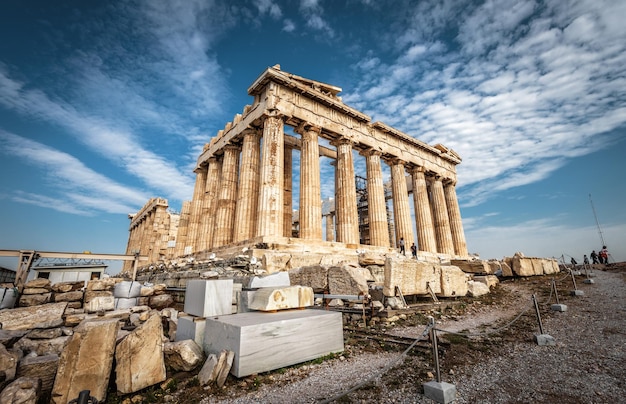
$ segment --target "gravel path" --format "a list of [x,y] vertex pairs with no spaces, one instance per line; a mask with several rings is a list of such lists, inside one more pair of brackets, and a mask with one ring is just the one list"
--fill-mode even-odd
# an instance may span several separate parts
[[[529,310],[516,325],[502,335],[470,340],[464,351],[453,350],[442,359],[442,380],[455,385],[457,390],[456,403],[503,403],[522,402],[545,403],[611,403],[624,402],[626,395],[626,304],[625,271],[594,271],[594,284],[583,284],[583,278],[577,278],[578,288],[584,292],[584,296],[574,297],[568,294],[573,287],[567,278],[557,285],[560,291],[560,303],[568,305],[567,311],[559,312],[542,309],[543,331],[556,339],[556,346],[538,346],[533,340],[533,334],[539,333],[534,310]],[[293,368],[271,375],[271,383],[263,384],[256,390],[243,394],[239,391],[204,398],[201,402],[205,404],[216,402],[233,403],[318,403],[346,391],[372,376],[376,376],[392,362],[398,363],[382,377],[336,401],[355,403],[433,403],[422,395],[421,383],[432,380],[426,373],[434,368],[430,360],[413,356],[403,357],[397,352],[364,352],[355,352],[347,358],[333,359],[320,364]],[[437,327],[453,331],[468,330],[484,330],[486,325],[499,326],[512,318],[531,305],[530,295],[534,292],[528,287],[509,286],[505,283],[499,287],[512,288],[508,307],[486,306],[461,318],[453,318],[437,323]],[[418,335],[423,331],[423,327],[394,328],[394,333],[404,336]],[[542,278],[544,286],[551,278]]]

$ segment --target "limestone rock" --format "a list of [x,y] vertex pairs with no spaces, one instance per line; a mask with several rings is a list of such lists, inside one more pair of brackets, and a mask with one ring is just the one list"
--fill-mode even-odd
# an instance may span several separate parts
[[45,288],[36,288],[33,287],[29,288],[24,288],[22,292],[23,295],[31,295],[42,294],[46,294],[51,291],[50,290]]
[[63,335],[61,328],[57,328],[41,329],[34,329],[27,333],[25,337],[32,339],[50,339],[59,337]]
[[149,297],[149,306],[152,308],[159,310],[169,307],[174,304],[174,300],[172,296],[168,294],[160,294],[162,295],[157,295]]
[[438,264],[408,259],[388,257],[385,263],[385,281],[383,287],[383,292],[385,296],[395,296],[395,287],[398,286],[404,295],[424,295],[429,293],[428,286],[429,284],[435,294],[441,294],[441,266]]
[[59,326],[63,324],[62,316],[67,306],[65,301],[60,303],[53,303],[31,307],[22,307],[9,310],[0,311],[0,322],[3,330],[24,330],[36,328],[50,328]]
[[314,265],[312,266],[306,266],[289,270],[289,277],[291,281],[291,284],[296,285],[309,286],[316,292],[322,292],[328,289],[328,268],[320,265]]
[[63,404],[77,397],[82,390],[90,390],[90,394],[100,402],[105,400],[111,372],[116,338],[120,323],[115,320],[88,320],[82,323],[77,327],[66,348],[61,354],[56,378],[54,384],[52,396],[52,403]]
[[100,311],[111,311],[115,309],[114,298],[111,294],[110,296],[100,296],[94,297],[88,302],[84,303],[84,308],[88,313],[92,313]]
[[489,290],[490,289],[497,286],[499,282],[498,278],[494,275],[487,275],[485,276],[474,276],[473,280],[476,282],[480,282],[483,283],[488,286]]
[[13,346],[13,344],[29,332],[28,330],[6,330],[0,329],[0,343],[6,347],[9,348]]
[[222,351],[218,360],[218,365],[220,364],[218,373],[216,381],[217,386],[221,388],[223,386],[232,366],[235,354],[233,351]]
[[85,281],[74,281],[72,282],[59,282],[51,285],[51,291],[58,293],[64,293],[73,291],[77,291],[83,289],[85,285]]
[[441,266],[441,291],[440,296],[445,297],[452,297],[465,296],[468,292],[468,278],[464,271],[455,266]]
[[36,340],[24,337],[19,340],[14,346],[26,353],[35,353],[39,356],[51,354],[55,354],[60,355],[64,349],[70,337],[66,336],[55,337],[57,338],[45,339],[36,339]]
[[10,351],[5,348],[4,345],[0,345],[0,374],[4,373],[5,380],[8,381],[15,379],[19,358],[20,360],[20,356],[17,351],[12,350]]
[[29,281],[24,284],[24,288],[45,288],[48,290],[52,289],[51,288],[51,282],[49,279],[43,278],[36,278]]
[[83,298],[83,292],[81,291],[69,291],[71,292],[59,293],[55,293],[54,298],[55,302],[63,302],[68,301],[66,302],[81,301]]
[[263,253],[262,262],[262,266],[266,269],[268,273],[278,272],[287,267],[287,264],[291,258],[291,254],[287,253],[283,253],[272,251],[267,251]]
[[207,358],[198,375],[198,379],[200,383],[200,385],[205,386],[212,382],[216,380],[219,369],[217,368],[218,360],[217,355],[213,354],[209,354]]
[[26,377],[17,379],[8,385],[0,394],[0,404],[37,404],[38,401],[41,395],[41,381],[38,379]]
[[368,289],[367,280],[372,278],[368,270],[364,268],[360,268],[349,265],[344,265],[340,267],[331,267],[328,271],[328,277],[329,293],[336,295],[353,295],[368,294]]
[[253,310],[268,311],[272,311],[296,308],[302,308],[312,306],[314,302],[314,296],[312,287],[296,286],[259,288],[255,293],[251,302],[249,302],[248,308]]
[[359,255],[359,265],[364,267],[372,265],[384,266],[386,258],[384,254],[376,254],[371,252],[367,252]]
[[87,290],[84,294],[84,301],[85,303],[89,303],[89,302],[97,297],[113,297],[113,292],[110,290]]
[[489,287],[485,284],[480,282],[470,281],[468,283],[468,292],[470,296],[474,297],[478,297],[489,293],[490,292]]
[[52,293],[46,293],[44,294],[32,294],[28,295],[24,294],[19,298],[19,303],[18,303],[20,307],[29,307],[42,305],[50,302]]
[[59,356],[55,354],[49,354],[49,355],[30,357],[26,357],[19,361],[17,372],[17,377],[30,377],[42,380],[41,381],[41,387],[42,393],[47,393],[52,391],[54,382],[58,367]]
[[492,269],[488,261],[477,259],[461,260],[451,259],[451,265],[459,267],[463,271],[469,273],[476,273],[478,274],[485,273],[489,274],[492,273]]
[[164,345],[164,352],[166,365],[176,370],[183,371],[190,371],[194,369],[202,363],[204,359],[204,355],[201,347],[192,339],[185,340],[174,342],[166,342]]
[[118,278],[101,278],[103,279],[89,280],[86,286],[87,291],[113,291],[116,283],[120,282],[124,279]]
[[163,330],[159,314],[154,314],[143,324],[122,340],[118,345],[115,353],[116,363],[116,382],[118,391],[124,394],[132,393],[166,380],[166,372],[163,354]]

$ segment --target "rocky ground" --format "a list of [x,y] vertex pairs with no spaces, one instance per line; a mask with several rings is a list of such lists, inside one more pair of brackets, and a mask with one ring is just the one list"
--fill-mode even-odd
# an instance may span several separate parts
[[[576,277],[577,289],[583,291],[583,296],[570,296],[574,286],[571,278],[565,274],[505,280],[491,293],[479,299],[464,298],[452,307],[418,311],[397,322],[364,329],[350,328],[345,330],[345,353],[298,365],[241,379],[229,376],[224,388],[201,388],[192,374],[177,374],[160,388],[142,393],[143,402],[208,403],[306,403],[329,402],[358,403],[432,403],[423,396],[422,383],[433,380],[435,371],[429,344],[424,339],[407,351],[412,342],[423,334],[429,315],[435,317],[437,328],[448,332],[438,331],[441,379],[456,386],[458,403],[486,402],[491,403],[529,402],[546,403],[606,403],[621,402],[626,395],[626,281],[626,263],[619,263],[593,272],[593,284],[584,284],[584,276]],[[556,346],[538,346],[532,337],[540,332],[532,300],[533,293],[538,300],[544,331],[556,340]],[[555,279],[560,303],[567,305],[567,312],[550,311],[550,304],[556,302],[551,290],[551,279]],[[118,402],[113,396],[108,402]]]

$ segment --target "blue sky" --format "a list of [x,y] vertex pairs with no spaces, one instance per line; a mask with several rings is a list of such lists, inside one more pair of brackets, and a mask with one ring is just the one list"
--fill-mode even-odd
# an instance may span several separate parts
[[[151,196],[165,197],[176,211],[192,196],[194,164],[204,144],[251,101],[246,89],[268,67],[279,63],[284,71],[341,87],[344,103],[430,144],[442,143],[461,154],[457,187],[469,250],[485,258],[501,258],[520,251],[529,256],[575,256],[579,259],[602,245],[590,203],[591,194],[604,239],[615,261],[626,261],[626,186],[626,2],[620,0],[540,1],[512,0],[474,1],[313,1],[204,1],[62,1],[6,0],[0,3],[0,122],[0,249],[124,253],[128,235],[128,213],[138,211]],[[322,162],[324,197],[332,194],[332,170]],[[363,162],[356,159],[357,173],[364,175]]]

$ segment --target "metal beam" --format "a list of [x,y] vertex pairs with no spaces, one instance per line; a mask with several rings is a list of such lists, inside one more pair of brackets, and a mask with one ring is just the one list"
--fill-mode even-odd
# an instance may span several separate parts
[[[135,261],[135,255],[113,254],[100,254],[82,253],[60,252],[55,252],[33,251],[39,258],[56,258],[79,259],[108,260],[112,260]],[[19,257],[24,252],[32,251],[33,250],[0,250],[0,257]],[[140,261],[147,261],[149,256],[139,256],[136,258]]]

